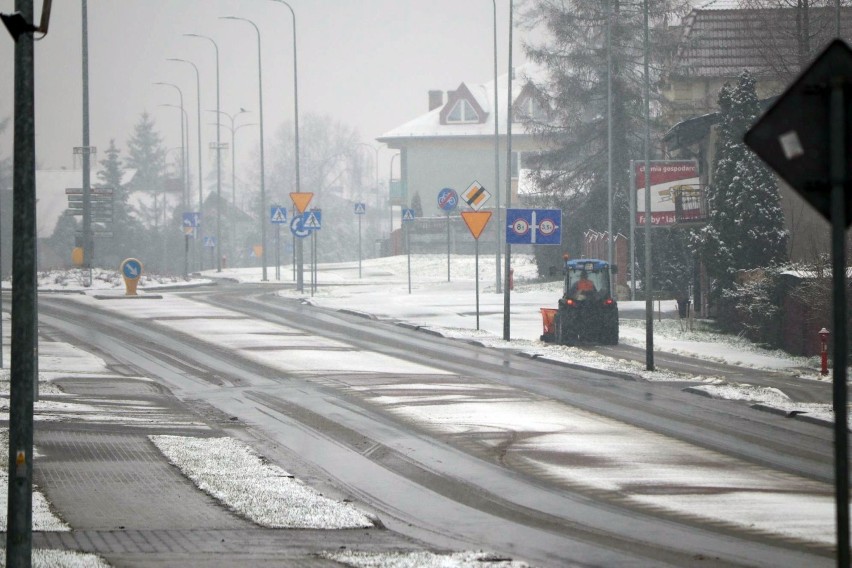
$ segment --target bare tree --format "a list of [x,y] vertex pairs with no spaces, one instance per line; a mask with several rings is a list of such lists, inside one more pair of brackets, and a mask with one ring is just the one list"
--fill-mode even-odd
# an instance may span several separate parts
[[[740,0],[741,6],[747,11],[744,20],[759,56],[774,77],[785,84],[799,74],[836,34],[836,19],[835,0]],[[852,0],[841,0],[841,36],[848,37],[852,28]]]

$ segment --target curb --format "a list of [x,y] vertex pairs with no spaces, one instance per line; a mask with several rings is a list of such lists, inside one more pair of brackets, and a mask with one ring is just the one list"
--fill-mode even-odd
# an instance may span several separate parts
[[777,415],[804,421],[813,424],[826,427],[834,427],[834,422],[811,416],[801,411],[787,411],[763,404],[758,403],[750,405],[751,408]]
[[706,391],[700,389],[696,387],[688,387],[681,389],[683,393],[684,392],[701,396],[708,398],[715,398],[711,394]]
[[112,295],[96,294],[91,297],[100,300],[136,300],[157,299],[161,299],[164,297],[159,294],[151,294],[130,296],[124,295]]
[[364,312],[351,309],[343,308],[345,309],[339,309],[338,312],[374,321],[378,319],[375,315]]
[[602,369],[579,364],[562,361],[537,354],[525,352],[518,352],[517,355],[530,359],[533,359],[555,365],[582,371],[594,373],[630,381],[640,381],[643,379],[640,376],[632,373]]

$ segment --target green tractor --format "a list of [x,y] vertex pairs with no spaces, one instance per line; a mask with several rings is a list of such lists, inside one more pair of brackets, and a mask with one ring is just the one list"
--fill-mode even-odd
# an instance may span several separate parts
[[606,261],[595,259],[566,260],[563,293],[554,316],[549,337],[542,338],[563,345],[574,345],[580,343],[593,343],[609,345],[617,345],[619,335],[619,323],[617,302],[614,293],[610,275],[616,271]]

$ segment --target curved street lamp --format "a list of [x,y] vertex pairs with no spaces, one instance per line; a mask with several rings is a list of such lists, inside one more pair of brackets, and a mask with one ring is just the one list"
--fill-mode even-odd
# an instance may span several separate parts
[[258,71],[259,113],[260,147],[260,192],[261,200],[260,213],[261,235],[262,267],[262,281],[267,281],[266,215],[265,174],[264,151],[264,130],[263,107],[262,69],[261,48],[261,36],[258,26],[252,21],[245,18],[233,16],[225,16],[220,19],[238,20],[246,22],[253,26],[257,34],[258,46]]
[[501,285],[502,281],[501,268],[501,243],[502,226],[500,206],[499,163],[499,141],[498,84],[497,41],[497,11],[496,0],[492,0],[493,8],[493,49],[494,101],[494,161],[495,175],[496,219],[497,224],[496,237],[496,280],[495,293],[502,293]]
[[[232,234],[232,241],[236,240],[236,232],[234,212],[236,206],[236,202],[235,149],[234,137],[235,129],[235,119],[241,114],[250,112],[242,108],[238,112],[232,115],[224,111],[218,110],[211,110],[208,112],[215,112],[219,115],[223,115],[228,118],[230,122],[231,142],[232,164],[232,206],[230,216],[230,222]],[[233,242],[231,252],[233,256]],[[217,129],[220,123],[217,121]]]
[[[294,115],[295,145],[295,170],[296,192],[301,192],[300,177],[299,121],[298,102],[298,86],[297,53],[296,16],[292,6],[284,0],[271,0],[285,5],[290,10],[292,17],[293,43],[293,61],[294,83]],[[302,240],[299,238],[297,249],[297,262],[299,266],[297,274],[297,290],[302,293],[304,286],[303,271],[303,257]]]
[[389,203],[390,218],[389,237],[388,244],[389,242],[389,252],[393,252],[390,249],[392,244],[393,222],[393,214],[392,191],[393,171],[394,159],[401,155],[397,153],[392,156],[390,161],[389,180],[389,189],[388,193],[389,195],[388,199]]
[[[185,143],[185,139],[188,139],[188,117],[183,104],[183,96],[182,91],[176,84],[165,82],[155,82],[154,85],[168,86],[174,88],[178,91],[180,102],[179,106],[168,104],[158,105],[162,106],[178,108],[181,112],[181,166],[183,181],[183,196],[182,200],[185,207],[188,202],[189,190],[189,181],[187,169],[188,167],[188,144]],[[187,127],[185,130],[185,120]]]
[[[217,272],[222,272],[221,241],[221,210],[222,206],[221,193],[221,140],[219,122],[217,121],[216,137],[217,185],[217,208],[216,231],[216,260]],[[213,45],[215,50],[216,72],[216,111],[220,112],[220,84],[219,61],[219,52],[217,43],[211,38],[207,36],[196,34],[184,34],[185,37],[191,37],[204,39],[208,41]]]
[[380,147],[375,147],[369,144],[362,142],[358,142],[355,146],[362,146],[370,149],[374,151],[375,155],[374,169],[375,171],[375,184],[377,197],[378,199],[379,181],[379,174],[378,169],[379,153]]
[[[202,163],[201,121],[200,75],[196,65],[192,62],[188,60],[177,58],[170,58],[166,61],[182,62],[191,65],[195,72],[196,80],[197,104],[197,149],[198,171],[198,213],[203,223],[203,186]],[[197,249],[199,264],[199,270],[203,270],[203,256],[201,246],[201,239],[197,238]],[[187,133],[187,141],[188,139],[188,131]]]
[[188,177],[188,149],[184,143],[184,124],[187,120],[187,112],[178,105],[165,103],[157,105],[160,107],[165,107],[177,109],[181,111],[181,129],[182,133],[181,140],[181,175],[184,187],[184,192],[185,194],[189,184]]

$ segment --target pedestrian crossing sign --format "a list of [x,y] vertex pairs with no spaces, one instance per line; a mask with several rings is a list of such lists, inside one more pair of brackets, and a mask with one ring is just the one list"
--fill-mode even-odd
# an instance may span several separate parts
[[317,230],[321,229],[321,210],[311,210],[303,213],[303,228],[307,230]]
[[364,215],[366,212],[366,204],[362,202],[355,203],[353,212],[357,215]]
[[281,206],[272,206],[270,212],[270,219],[271,223],[276,224],[287,224],[287,209]]
[[402,211],[402,220],[406,222],[410,222],[415,220],[415,214],[414,209],[408,208],[404,208]]

